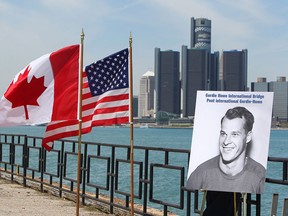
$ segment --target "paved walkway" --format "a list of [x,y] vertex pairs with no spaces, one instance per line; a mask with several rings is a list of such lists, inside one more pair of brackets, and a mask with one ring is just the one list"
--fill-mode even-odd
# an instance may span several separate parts
[[[76,205],[74,202],[50,195],[27,187],[23,187],[22,185],[0,178],[0,216],[59,216],[71,216],[76,215]],[[80,207],[79,212],[79,216],[107,216],[112,214],[107,214],[96,209],[91,207]]]

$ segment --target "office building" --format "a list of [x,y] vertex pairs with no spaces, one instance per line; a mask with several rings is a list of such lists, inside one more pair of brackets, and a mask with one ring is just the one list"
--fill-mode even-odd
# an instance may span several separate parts
[[153,117],[154,115],[154,99],[155,83],[155,79],[154,72],[150,71],[148,71],[144,74],[143,74],[140,80],[139,90],[138,105],[138,116],[139,118],[146,117]]
[[181,79],[183,100],[182,103],[182,111],[183,117],[190,117],[194,116],[195,110],[197,90],[217,90],[218,76],[218,69],[219,53],[217,52],[211,55],[211,20],[203,18],[199,18],[195,19],[192,16],[191,21],[191,34],[190,49],[183,45],[181,52]]
[[180,53],[176,51],[170,51],[172,50],[165,51],[161,51],[160,48],[155,48],[155,59],[154,63],[155,69],[155,84],[156,92],[155,99],[156,97],[155,104],[155,108],[156,118],[159,111],[176,114],[180,116],[181,109],[180,106],[181,97],[180,84],[180,70],[179,72]]
[[279,77],[278,76],[277,81],[273,81],[268,83],[265,78],[259,78],[258,77],[257,82],[252,82],[251,85],[251,90],[254,91],[263,91],[274,92],[273,109],[273,118],[274,118],[278,121],[288,121],[288,82],[286,81],[286,77]]
[[209,53],[204,49],[187,49],[187,46],[183,45],[181,55],[181,80],[183,96],[182,111],[183,109],[183,117],[190,117],[194,116],[195,110],[196,98],[197,90],[204,90],[208,89],[209,71],[208,62],[209,64]]
[[257,77],[257,82],[252,82],[251,85],[251,91],[255,92],[259,91],[257,92],[269,92],[269,83],[268,83],[266,78],[264,77],[259,77],[258,79]]
[[217,89],[219,78],[219,52],[217,51],[215,52],[210,54],[209,74],[207,84],[208,82],[208,88],[205,90],[217,90],[218,88]]
[[[197,90],[204,90],[239,91],[247,91],[247,63],[248,53],[246,49],[239,51],[235,50],[229,51],[223,51],[221,55],[217,52],[211,53],[211,20],[204,18],[200,18],[194,19],[192,16],[191,22],[190,48],[184,45],[181,48],[181,82],[179,79],[180,75],[179,68],[179,52],[173,51],[161,51],[160,48],[155,48],[155,90],[156,88],[154,108],[156,113],[160,111],[176,114],[182,117],[193,117],[195,113]],[[182,95],[182,102],[180,97]]]
[[211,20],[209,20],[205,18],[200,18],[194,19],[194,17],[192,17],[191,20],[191,33],[190,44],[190,48],[205,49],[210,53],[211,49]]
[[276,117],[277,120],[282,121],[287,121],[288,119],[288,82],[286,81],[286,77],[278,77],[276,82],[270,82],[269,87],[269,91],[274,92],[273,111],[273,116]]
[[245,49],[241,51],[234,50],[230,51],[223,51],[220,57],[219,68],[219,81],[218,90],[227,91],[246,91],[248,90],[247,85],[247,61],[248,53],[247,49]]

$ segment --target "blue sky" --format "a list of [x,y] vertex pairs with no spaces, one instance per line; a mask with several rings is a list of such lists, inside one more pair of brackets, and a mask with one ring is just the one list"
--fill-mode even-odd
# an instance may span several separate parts
[[259,77],[267,77],[268,81],[275,81],[278,76],[288,76],[288,0],[239,0],[235,1],[225,0],[94,0],[0,0],[0,41],[1,45],[0,52],[0,92],[2,96],[16,74],[34,59],[68,45],[80,43],[80,34],[83,27],[85,33],[84,52],[84,65],[88,64],[129,46],[129,36],[131,31],[133,39],[133,60],[134,94],[138,94],[139,82],[142,75],[148,70],[154,70],[154,48],[158,47],[162,50],[171,50],[180,51],[182,45],[190,46],[190,17],[201,18],[207,18],[212,20],[212,52],[226,50],[237,50],[248,49],[248,86]]

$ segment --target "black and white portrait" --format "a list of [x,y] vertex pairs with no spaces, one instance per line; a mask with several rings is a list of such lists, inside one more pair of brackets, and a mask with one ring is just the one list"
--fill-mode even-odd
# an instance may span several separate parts
[[268,154],[272,111],[273,93],[263,92],[224,92],[198,91],[197,98],[191,149],[191,153],[187,181],[187,187],[191,189],[201,189],[213,191],[220,191],[250,193],[262,193],[264,188]]

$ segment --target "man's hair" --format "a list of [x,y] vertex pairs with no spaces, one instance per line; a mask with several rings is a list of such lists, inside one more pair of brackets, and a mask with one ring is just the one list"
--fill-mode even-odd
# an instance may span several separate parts
[[223,116],[221,120],[221,125],[222,123],[224,118],[226,118],[230,120],[232,119],[239,118],[244,118],[245,120],[244,128],[246,132],[247,133],[252,130],[254,122],[254,118],[253,114],[244,107],[233,107],[235,108],[228,109],[224,116]]

